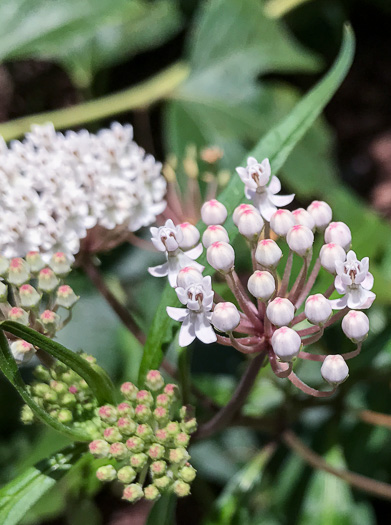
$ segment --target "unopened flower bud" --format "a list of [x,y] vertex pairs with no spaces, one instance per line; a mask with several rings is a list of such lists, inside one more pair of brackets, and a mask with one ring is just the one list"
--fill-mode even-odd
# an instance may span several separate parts
[[112,481],[117,478],[117,473],[115,468],[111,465],[104,465],[106,466],[99,467],[96,472],[96,476],[100,481],[105,482]]
[[171,463],[178,464],[188,461],[189,457],[190,457],[187,451],[184,447],[178,447],[174,449],[170,449],[169,456],[169,460]]
[[325,359],[321,367],[321,374],[324,380],[333,386],[336,386],[344,382],[347,378],[349,374],[349,370],[347,365],[345,361],[341,355],[328,355]]
[[332,308],[329,300],[325,298],[322,294],[316,294],[308,297],[305,304],[305,315],[309,322],[315,325],[323,326],[325,322],[329,319],[332,314]]
[[273,231],[278,235],[282,237],[285,237],[290,229],[295,225],[295,222],[292,214],[289,210],[283,209],[278,209],[272,216],[270,220],[270,226]]
[[286,326],[290,324],[294,317],[295,309],[293,304],[286,298],[277,297],[267,306],[266,313],[269,320],[276,326]]
[[161,460],[157,461],[153,461],[150,466],[150,471],[154,478],[157,477],[163,476],[166,472],[167,468],[167,465],[165,461]]
[[227,217],[227,210],[224,205],[215,199],[210,200],[204,203],[201,209],[201,216],[203,221],[206,225],[210,225],[223,224]]
[[31,424],[33,423],[35,419],[34,414],[30,407],[28,405],[24,405],[22,408],[21,415],[21,419],[22,423],[26,425]]
[[323,245],[320,251],[320,259],[322,267],[332,274],[336,274],[336,262],[339,261],[344,262],[346,258],[346,253],[342,246],[338,244],[332,243],[327,244]]
[[255,258],[258,263],[263,267],[272,269],[276,268],[283,255],[281,249],[274,240],[270,239],[264,239],[259,242],[255,254]]
[[248,281],[247,287],[249,291],[253,296],[262,301],[268,301],[275,291],[275,280],[272,274],[266,271],[255,271],[250,277]]
[[27,308],[33,308],[38,305],[41,299],[42,295],[35,290],[30,284],[23,284],[19,289],[20,303],[22,307]]
[[200,234],[197,228],[193,225],[188,222],[184,222],[186,223],[179,224],[178,228],[182,229],[181,230],[183,235],[182,239],[179,243],[179,247],[183,250],[187,250],[192,248],[198,243],[200,238]]
[[0,281],[0,303],[5,302],[7,301],[8,295],[8,287],[4,283]]
[[160,406],[158,406],[154,409],[153,414],[154,418],[161,424],[167,421],[168,420],[168,416],[169,414],[167,408]]
[[70,286],[66,285],[62,285],[57,289],[56,294],[56,305],[61,306],[67,309],[72,308],[77,301],[78,301],[80,297],[76,295]]
[[118,442],[116,442],[110,445],[110,453],[112,457],[118,460],[122,460],[126,458],[128,454],[128,452],[127,448],[124,443]]
[[158,370],[150,370],[147,374],[145,382],[145,384],[149,389],[153,391],[160,390],[164,385],[164,380],[161,374]]
[[287,242],[290,249],[294,252],[303,257],[309,253],[312,248],[314,240],[314,235],[311,229],[306,226],[300,225],[295,225],[288,231],[287,236]]
[[48,369],[42,365],[38,365],[34,370],[33,373],[35,377],[39,380],[44,381],[49,381],[51,376]]
[[174,444],[178,447],[187,447],[189,443],[190,439],[190,437],[187,433],[183,432],[181,432],[175,436],[174,440]]
[[229,243],[229,238],[228,234],[226,230],[223,226],[219,225],[210,225],[205,231],[202,238],[202,242],[205,248],[209,248],[213,243],[219,241]]
[[166,429],[162,428],[163,429],[157,429],[155,433],[155,437],[158,442],[162,444],[166,444],[170,439],[171,436],[168,433]]
[[189,266],[182,269],[178,272],[177,279],[177,286],[185,289],[192,284],[201,283],[203,276],[198,270],[193,267]]
[[158,477],[154,479],[154,483],[160,491],[161,490],[165,490],[169,487],[172,482],[172,478],[167,477],[169,476],[163,475],[165,476]]
[[165,447],[160,444],[155,443],[150,446],[148,453],[149,457],[153,460],[157,460],[162,459],[165,453]]
[[29,251],[26,256],[26,260],[29,266],[32,273],[37,273],[46,266],[46,265],[41,256],[39,252],[33,251]]
[[144,453],[138,453],[131,456],[130,461],[130,465],[136,470],[141,470],[147,462],[148,460],[148,456]]
[[137,395],[138,391],[137,387],[132,383],[130,382],[126,382],[121,385],[121,392],[124,396],[127,399],[131,401],[135,400]]
[[103,457],[107,457],[110,451],[110,445],[104,440],[100,439],[96,439],[89,444],[89,449],[91,453],[92,454],[96,457],[103,458]]
[[71,264],[67,257],[65,253],[61,252],[55,252],[52,256],[49,264],[55,274],[61,277],[65,277],[69,273],[71,269]]
[[40,316],[40,320],[46,332],[49,332],[56,331],[59,325],[60,319],[60,317],[53,311],[49,310],[45,310]]
[[8,315],[8,319],[12,321],[15,321],[22,324],[26,326],[29,324],[29,313],[24,310],[24,309],[18,307],[14,307],[9,310]]
[[229,302],[221,302],[216,305],[213,312],[211,320],[212,325],[218,330],[222,332],[231,332],[239,325],[240,321],[240,315],[236,307],[233,303]]
[[61,403],[62,405],[67,407],[71,407],[76,405],[77,400],[75,395],[71,393],[67,393],[63,395],[61,399]]
[[149,501],[153,501],[157,500],[160,496],[160,493],[158,489],[154,484],[150,484],[144,488],[144,495],[145,499]]
[[327,228],[326,228],[324,237],[326,243],[334,243],[340,245],[346,251],[350,250],[352,239],[351,232],[349,228],[345,223],[341,222],[331,222]]
[[118,428],[114,427],[107,427],[103,432],[104,437],[109,443],[113,443],[122,440],[122,436]]
[[300,225],[306,226],[312,230],[314,230],[315,226],[315,222],[313,218],[309,212],[303,208],[299,208],[293,211],[292,210],[293,219],[294,217],[295,224]]
[[9,268],[9,262],[8,258],[4,257],[5,256],[0,255],[0,276],[2,277],[6,276],[7,273]]
[[118,405],[117,406],[117,410],[118,416],[122,417],[126,417],[127,416],[131,418],[134,416],[134,409],[132,405],[127,402],[123,402]]
[[244,211],[251,210],[256,211],[256,209],[253,205],[245,203],[243,203],[236,207],[233,213],[233,221],[236,227],[237,225],[238,227],[238,223],[241,216]]
[[367,316],[361,311],[350,310],[345,316],[342,321],[342,329],[345,335],[355,343],[359,343],[366,339],[369,331],[369,320]]
[[19,286],[25,283],[30,279],[30,275],[29,266],[26,261],[21,258],[13,258],[10,262],[9,266],[7,279],[9,283],[14,285]]
[[122,499],[124,499],[132,503],[134,503],[140,500],[143,496],[143,490],[141,485],[137,483],[133,483],[125,487],[123,492]]
[[71,411],[67,409],[60,409],[57,416],[58,421],[65,425],[71,423],[73,420],[73,416]]
[[117,475],[118,480],[122,483],[124,484],[128,484],[132,482],[136,478],[137,474],[135,470],[131,467],[129,466],[125,466],[118,470]]
[[190,434],[194,433],[197,429],[197,422],[195,417],[191,418],[181,422],[181,429],[185,432]]
[[131,419],[127,417],[120,417],[117,422],[117,426],[123,436],[133,435],[136,430],[137,426],[135,422]]
[[264,222],[261,216],[257,210],[250,210],[252,209],[243,211],[240,215],[237,226],[240,233],[249,240],[252,241],[258,239],[259,236],[264,226]]
[[178,388],[176,384],[174,384],[168,383],[164,388],[164,393],[170,397],[172,398],[177,396],[178,392]]
[[298,333],[294,330],[288,327],[284,326],[274,331],[271,341],[272,346],[274,352],[279,359],[284,362],[290,362],[293,358],[297,356],[300,350],[301,346],[301,339]]
[[145,390],[141,390],[137,392],[136,399],[138,403],[143,404],[150,406],[153,404],[153,397],[151,393],[149,391]]
[[151,410],[148,405],[138,404],[135,408],[135,417],[137,421],[141,423],[146,422],[148,421],[151,416]]
[[332,211],[330,207],[326,202],[322,201],[314,201],[308,206],[307,210],[315,221],[315,226],[319,231],[323,231],[328,225],[332,219]]
[[50,388],[55,392],[58,394],[62,395],[68,392],[68,387],[65,383],[55,380],[51,380],[50,383]]
[[166,408],[170,406],[171,404],[171,397],[166,394],[159,394],[156,399],[156,404],[157,408],[158,406]]
[[45,292],[51,292],[59,285],[59,281],[52,269],[46,267],[41,270],[38,275],[38,288]]
[[144,449],[144,443],[142,439],[139,437],[135,436],[130,438],[126,441],[126,447],[133,453],[138,453],[143,451]]
[[195,479],[196,475],[196,471],[190,464],[186,464],[179,472],[179,475],[181,479],[187,483],[190,483]]
[[235,260],[235,254],[234,250],[230,244],[224,242],[218,241],[208,247],[207,252],[207,261],[214,269],[219,271],[223,273],[228,273],[233,269]]
[[173,489],[175,494],[179,497],[185,497],[189,495],[190,494],[190,490],[191,488],[189,484],[181,480],[177,480],[174,482]]
[[166,429],[168,433],[170,436],[174,436],[178,434],[180,431],[179,423],[177,422],[170,422],[166,427]]
[[138,437],[142,438],[143,440],[147,440],[151,438],[153,436],[153,432],[151,427],[147,424],[143,423],[144,424],[139,424],[136,429],[136,433]]

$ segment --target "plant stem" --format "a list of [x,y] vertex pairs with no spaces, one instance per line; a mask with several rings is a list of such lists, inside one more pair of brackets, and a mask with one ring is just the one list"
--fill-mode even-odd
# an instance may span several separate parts
[[200,427],[195,435],[195,439],[204,439],[211,436],[228,425],[239,411],[245,402],[254,384],[260,369],[265,359],[266,351],[264,351],[251,360],[236,389],[232,397],[226,406],[221,409],[214,417]]
[[282,297],[284,297],[288,288],[292,267],[293,259],[293,253],[290,249],[288,256],[283,276],[280,287],[278,291],[277,296]]

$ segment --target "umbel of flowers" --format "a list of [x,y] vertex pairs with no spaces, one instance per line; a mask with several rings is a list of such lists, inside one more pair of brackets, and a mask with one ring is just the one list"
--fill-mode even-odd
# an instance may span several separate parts
[[95,457],[107,459],[107,463],[99,467],[96,474],[100,481],[117,481],[124,485],[122,498],[133,503],[143,498],[155,501],[162,493],[173,492],[181,498],[190,494],[190,485],[197,473],[189,462],[190,456],[187,450],[191,433],[196,430],[196,421],[189,407],[178,405],[175,384],[165,384],[160,372],[153,370],[147,374],[145,384],[146,389],[139,390],[134,384],[127,382],[120,387],[124,400],[116,406],[110,405],[101,406],[97,411],[100,420],[101,436],[89,444],[90,451]]
[[[202,220],[207,226],[200,243],[200,235],[196,227],[190,224],[177,226],[169,219],[163,227],[151,229],[153,244],[166,255],[166,264],[148,270],[155,276],[167,276],[184,308],[167,307],[168,316],[181,323],[178,343],[183,347],[189,345],[196,338],[207,344],[216,342],[233,347],[245,354],[261,353],[268,358],[274,373],[279,377],[286,377],[301,390],[313,396],[328,396],[349,376],[346,361],[358,355],[369,330],[369,321],[363,310],[369,308],[374,301],[373,278],[369,270],[369,260],[366,256],[360,260],[351,248],[352,239],[349,227],[341,222],[332,222],[332,210],[326,202],[314,201],[305,209],[301,208],[291,211],[279,208],[292,202],[294,195],[285,196],[279,195],[281,188],[279,178],[272,176],[268,158],[260,163],[250,156],[246,167],[238,167],[237,172],[245,185],[244,194],[253,203],[243,203],[234,210],[232,219],[240,234],[246,239],[251,255],[253,271],[245,288],[235,271],[235,253],[224,225],[228,210],[216,198],[205,202],[201,209]],[[320,355],[302,350],[320,339],[326,328],[342,319],[343,333],[357,345],[356,349],[344,355]],[[321,375],[333,388],[328,391],[319,391],[303,383],[292,370],[296,358],[321,362]],[[213,290],[211,277],[202,275],[203,268],[195,260],[202,253],[202,244],[206,251],[207,263],[225,279],[236,300],[234,304],[216,296]],[[312,291],[320,270],[330,273],[330,286],[319,294]],[[301,269],[295,279],[291,276],[294,256],[301,259]],[[316,234],[323,238],[323,245],[314,258],[313,248]],[[287,257],[283,257],[282,244],[286,244]],[[335,291],[340,298],[329,299]]]
[[[76,372],[57,360],[50,368],[39,365],[33,371],[36,380],[27,387],[31,396],[36,403],[52,417],[65,425],[83,430],[93,437],[99,435],[100,420],[96,415],[97,401],[87,383]],[[28,405],[23,405],[21,416],[23,423],[28,424],[38,421],[34,414]],[[82,353],[79,355],[93,366],[97,360],[92,356]]]
[[71,256],[79,252],[82,239],[84,251],[95,252],[110,249],[127,239],[129,234],[153,223],[157,215],[165,209],[166,182],[161,173],[161,164],[157,162],[133,141],[133,130],[131,126],[113,123],[110,129],[104,129],[95,134],[82,130],[78,132],[69,131],[64,134],[56,132],[52,124],[34,125],[23,141],[12,141],[9,146],[0,138],[0,241],[0,252],[9,257],[23,256],[30,251],[38,251],[50,255],[61,250]]
[[[38,252],[29,252],[25,258],[16,257],[10,259],[0,254],[0,320],[12,320],[28,326],[41,333],[51,338],[68,323],[71,318],[73,308],[79,298],[74,292],[71,287],[64,283],[64,279],[71,270],[70,259],[62,252],[54,252],[47,265]],[[16,340],[10,336],[10,349],[17,363],[25,363],[35,354],[35,347],[23,340]]]

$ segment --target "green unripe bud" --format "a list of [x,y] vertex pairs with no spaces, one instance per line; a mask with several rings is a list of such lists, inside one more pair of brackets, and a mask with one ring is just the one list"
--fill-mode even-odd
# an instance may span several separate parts
[[58,394],[65,394],[67,391],[68,393],[68,387],[65,383],[54,380],[51,380],[50,382],[50,386],[52,390]]
[[189,484],[181,480],[177,480],[174,482],[173,489],[175,494],[179,497],[185,497],[189,495],[190,493],[190,488],[191,488]]
[[71,309],[79,299],[79,296],[76,295],[70,286],[66,285],[62,285],[57,289],[56,294],[56,305],[67,309]]
[[50,392],[50,388],[48,384],[42,383],[36,383],[31,386],[31,390],[33,394],[37,396],[42,398],[46,393]]
[[108,423],[115,423],[117,420],[117,412],[115,407],[111,405],[104,405],[99,408],[97,412],[99,417],[105,422]]
[[197,422],[195,418],[193,418],[186,421],[182,421],[181,424],[181,429],[186,433],[192,434],[193,433],[197,430]]
[[104,430],[103,434],[104,438],[110,443],[114,443],[116,442],[121,441],[122,437],[121,433],[119,432],[118,428],[114,427],[108,427]]
[[136,398],[138,391],[137,387],[132,383],[130,382],[126,382],[121,385],[121,392],[125,398],[126,399],[131,401],[136,399]]
[[117,422],[117,426],[120,431],[122,435],[126,436],[134,434],[136,430],[137,426],[135,422],[133,420],[126,417],[120,417]]
[[169,415],[167,408],[161,406],[157,406],[159,407],[156,407],[153,413],[153,415],[157,422],[159,422],[161,424],[167,423]]
[[61,409],[58,413],[57,418],[61,423],[66,424],[67,424],[73,421],[73,417],[72,412],[66,409]]
[[118,480],[124,484],[128,484],[130,483],[136,478],[137,474],[135,470],[131,467],[129,466],[125,466],[118,470],[117,474]]
[[169,435],[173,437],[177,435],[180,431],[180,427],[178,422],[171,422],[167,424],[166,429]]
[[149,425],[144,423],[137,426],[136,432],[137,436],[138,436],[144,440],[149,440],[153,437],[153,432],[150,426]]
[[4,283],[0,281],[0,303],[7,302],[8,294],[8,286],[4,284]]
[[20,304],[24,308],[33,308],[38,305],[41,299],[42,295],[35,290],[30,284],[23,284],[19,289]]
[[187,447],[189,443],[190,437],[189,435],[183,432],[180,432],[179,434],[175,436],[174,441],[175,445],[181,447]]
[[148,453],[149,457],[153,460],[157,460],[161,459],[164,455],[165,451],[165,447],[159,444],[155,443],[150,446]]
[[153,398],[152,393],[146,390],[141,390],[137,393],[136,398],[137,402],[144,405],[151,406],[153,403]]
[[166,394],[159,394],[156,399],[156,406],[159,406],[167,408],[170,406],[172,401],[170,397]]
[[150,466],[150,470],[152,477],[160,477],[164,475],[166,473],[167,469],[167,465],[165,461],[161,460],[159,461],[153,461]]
[[138,453],[143,451],[144,449],[144,443],[142,439],[136,436],[129,438],[126,442],[126,447],[133,453]]
[[125,459],[128,455],[128,451],[126,445],[120,442],[115,442],[117,443],[113,443],[110,447],[110,454],[116,459],[121,460]]
[[[75,395],[68,392],[69,393],[64,394],[61,399],[61,405],[69,407],[73,406],[76,404],[77,400]],[[86,408],[86,405],[84,405],[84,408]]]
[[179,471],[179,476],[181,479],[187,483],[190,483],[195,479],[196,475],[196,471],[191,465],[187,464]]
[[134,409],[130,403],[126,402],[121,402],[117,407],[117,412],[119,416],[133,418],[134,416]]
[[110,445],[104,440],[100,439],[96,439],[89,444],[89,449],[92,454],[96,457],[107,457],[110,451]]
[[145,384],[149,389],[153,391],[160,390],[164,385],[164,381],[162,376],[158,370],[152,370],[150,371],[149,371],[146,377]]
[[2,277],[6,276],[7,273],[9,268],[9,262],[8,258],[4,257],[5,256],[0,255],[0,276]]
[[44,381],[49,381],[51,377],[48,369],[42,365],[38,365],[34,370],[33,373],[35,377],[39,380]]
[[22,408],[21,415],[21,421],[25,424],[30,424],[34,422],[34,414],[30,407],[28,405],[24,405]]
[[9,264],[7,280],[9,283],[14,285],[19,286],[27,282],[30,278],[30,272],[29,265],[21,258],[17,257],[12,259]]
[[55,391],[48,391],[50,392],[46,392],[43,396],[43,400],[46,402],[50,403],[54,403],[58,401],[58,396]]
[[138,470],[138,471],[142,469],[148,460],[148,456],[144,453],[137,453],[139,454],[134,454],[130,459],[130,464],[134,469]]
[[150,409],[149,406],[142,404],[138,404],[135,409],[135,417],[138,422],[144,422],[148,421],[152,414]]
[[28,312],[27,312],[21,308],[18,307],[14,307],[9,310],[8,315],[8,319],[12,321],[15,321],[22,324],[26,326],[29,324],[29,316]]
[[182,463],[187,462],[190,457],[186,449],[182,447],[177,447],[179,448],[172,449],[170,450],[169,455],[169,459],[171,463],[178,464]]
[[155,485],[152,484],[144,488],[144,496],[146,500],[153,501],[157,500],[160,496],[160,493],[158,489]]
[[57,252],[52,255],[49,264],[51,268],[55,273],[57,275],[61,277],[65,277],[69,273],[71,269],[71,265],[66,255],[62,252]]
[[97,478],[101,481],[112,481],[117,478],[117,473],[115,469],[112,465],[107,465],[105,466],[99,467],[96,472],[96,474]]
[[45,263],[42,258],[39,252],[29,251],[26,256],[26,260],[32,273],[37,273],[42,269],[45,267]]
[[166,429],[157,429],[155,433],[155,435],[156,441],[162,444],[166,444],[170,439],[170,437]]
[[155,486],[160,490],[163,491],[167,489],[170,485],[172,483],[172,479],[165,475],[164,476],[155,478],[154,481]]
[[134,503],[141,499],[143,496],[143,490],[141,485],[133,483],[125,487],[122,498],[132,503]]

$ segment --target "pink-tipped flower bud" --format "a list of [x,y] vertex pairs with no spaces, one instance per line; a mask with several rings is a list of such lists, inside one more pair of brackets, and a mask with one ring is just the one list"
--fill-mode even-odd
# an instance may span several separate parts
[[179,243],[179,247],[183,250],[187,250],[192,248],[198,243],[200,238],[200,234],[197,228],[193,225],[188,222],[183,222],[185,223],[179,224],[178,228],[180,228],[182,232],[182,239]]
[[212,325],[218,330],[222,332],[232,332],[239,325],[240,321],[240,315],[236,307],[233,303],[229,302],[221,302],[216,305],[213,312],[211,320]]
[[179,434],[175,436],[174,440],[174,444],[178,447],[187,447],[189,443],[190,440],[190,436],[186,433],[184,432],[180,432]]
[[0,275],[1,277],[5,277],[8,271],[10,263],[9,262],[8,258],[4,257],[5,256],[0,255]]
[[290,229],[295,225],[295,222],[292,214],[289,210],[283,209],[278,209],[272,216],[270,220],[270,226],[273,231],[278,235],[282,237],[285,237]]
[[136,429],[136,435],[141,438],[141,439],[146,440],[150,439],[153,435],[153,433],[152,429],[148,424],[144,423],[143,424],[139,424]]
[[230,244],[223,242],[219,241],[212,244],[207,250],[207,261],[214,269],[219,271],[223,273],[229,273],[233,269],[235,260],[235,254],[234,250]]
[[307,210],[315,221],[315,226],[319,231],[323,231],[328,225],[332,219],[332,211],[330,207],[326,202],[322,201],[314,201],[308,206]]
[[70,286],[66,285],[62,285],[57,289],[56,296],[56,305],[69,309],[73,307],[75,303],[79,300],[80,297],[76,295]]
[[344,262],[346,258],[346,253],[342,246],[338,244],[332,243],[327,244],[323,245],[320,251],[320,259],[322,267],[332,274],[336,274],[336,262],[339,261]]
[[314,219],[308,211],[303,208],[299,208],[293,211],[292,210],[293,219],[294,217],[295,224],[300,225],[306,226],[312,230],[316,229],[315,228],[315,223]]
[[300,225],[296,225],[291,228],[287,234],[287,242],[290,249],[294,252],[303,257],[307,255],[312,249],[313,244],[314,240],[314,235],[311,229],[306,226]]
[[158,477],[162,476],[166,473],[167,469],[167,465],[165,461],[159,460],[161,461],[155,461],[151,463],[150,468],[151,473],[153,477]]
[[134,454],[130,459],[130,465],[136,470],[140,471],[148,461],[148,456],[144,453],[137,453],[139,454]]
[[57,252],[52,255],[49,264],[51,268],[57,276],[64,277],[71,271],[71,263],[68,259],[65,253],[61,252]]
[[120,442],[116,442],[110,445],[110,453],[112,457],[118,460],[122,460],[126,458],[128,455],[128,451],[124,443]]
[[325,322],[329,319],[332,314],[332,308],[330,302],[321,294],[316,294],[308,297],[305,304],[305,315],[309,322],[315,325],[323,326]]
[[301,345],[301,339],[298,333],[294,330],[288,327],[284,326],[274,331],[271,341],[272,346],[274,352],[279,359],[284,362],[290,362],[293,358],[297,356],[300,351]]
[[92,441],[89,445],[89,449],[91,453],[92,454],[96,457],[101,458],[107,457],[109,454],[110,450],[110,446],[106,441],[101,439],[99,439]]
[[59,281],[52,269],[47,267],[41,270],[38,275],[38,288],[45,292],[51,292],[59,285]]
[[172,463],[177,464],[186,463],[190,457],[188,452],[187,451],[184,447],[179,447],[174,449],[170,449],[169,454],[169,461]]
[[144,488],[144,496],[147,501],[153,501],[157,500],[160,496],[160,492],[157,487],[153,484],[150,484]]
[[136,399],[136,398],[138,391],[137,387],[132,383],[130,382],[126,382],[121,385],[121,392],[124,396],[127,399],[131,401]]
[[22,324],[26,326],[29,324],[29,314],[23,309],[18,307],[14,307],[9,310],[8,315],[8,319]]
[[57,314],[53,311],[49,310],[45,310],[40,316],[40,320],[45,331],[48,332],[53,332],[57,330],[59,325],[60,319],[59,315]]
[[236,207],[233,213],[233,221],[236,227],[237,225],[238,227],[238,222],[243,212],[249,210],[257,211],[255,207],[253,205],[244,203]]
[[201,215],[203,222],[207,225],[212,225],[223,224],[227,217],[227,210],[225,206],[221,203],[215,199],[210,200],[204,203],[201,209]]
[[331,222],[327,228],[326,228],[324,237],[326,243],[334,243],[340,245],[346,251],[350,250],[352,239],[351,232],[349,228],[345,223],[341,222]]
[[268,304],[266,311],[266,315],[273,325],[280,327],[289,325],[294,318],[295,308],[293,304],[286,298],[277,297],[273,301]]
[[19,289],[20,303],[22,307],[27,308],[33,308],[38,305],[41,299],[42,295],[35,290],[30,284],[23,284]]
[[228,234],[226,230],[223,226],[219,225],[210,225],[205,231],[202,238],[202,242],[205,248],[209,248],[214,242],[222,241],[223,242],[229,243],[229,238]]
[[128,484],[132,482],[136,478],[137,474],[135,470],[131,467],[129,466],[125,466],[120,469],[119,469],[117,473],[117,477],[120,482],[124,484]]
[[259,236],[264,226],[264,222],[261,216],[257,210],[253,210],[249,209],[242,212],[239,218],[237,227],[241,235],[242,235],[251,241],[256,240]]
[[149,447],[148,452],[149,457],[153,460],[159,460],[164,457],[165,451],[165,447],[160,444],[156,443],[154,443]]
[[188,463],[180,470],[178,474],[181,479],[187,483],[190,483],[195,479],[197,471]]
[[9,283],[14,285],[19,286],[27,282],[30,278],[30,271],[29,266],[26,261],[21,258],[13,258],[10,262],[8,270],[8,274],[7,279]]
[[171,404],[171,397],[166,394],[159,394],[156,399],[156,406],[160,406],[166,408],[170,406]]
[[136,399],[138,403],[150,406],[152,405],[154,400],[152,394],[147,390],[139,390],[136,396]]
[[283,255],[281,249],[275,241],[271,239],[264,239],[259,242],[255,254],[255,258],[258,263],[263,267],[272,269],[276,268]]
[[142,423],[148,421],[152,414],[151,409],[146,405],[142,404],[138,404],[135,408],[135,417],[137,421]]
[[128,417],[120,417],[117,422],[117,426],[122,435],[127,436],[134,434],[136,430],[137,426],[135,422],[131,419]]
[[117,410],[118,416],[123,417],[128,417],[132,418],[134,415],[134,409],[130,403],[126,402],[122,402],[118,405],[117,406]]
[[137,483],[133,483],[125,487],[123,492],[122,499],[124,499],[132,503],[134,503],[140,500],[143,496],[143,490],[141,485]]
[[167,424],[166,429],[169,435],[173,437],[173,436],[177,435],[180,431],[180,427],[178,422],[173,421]]
[[164,380],[161,374],[158,370],[150,370],[147,374],[145,382],[145,384],[149,389],[153,391],[160,390],[164,385]]
[[11,353],[18,364],[25,363],[29,361],[35,353],[35,349],[31,344],[23,340],[17,340],[12,342],[10,346]]
[[349,370],[347,365],[345,361],[341,355],[328,355],[325,359],[321,367],[321,374],[324,380],[334,387],[344,382],[347,378],[349,374]]
[[355,343],[359,343],[366,339],[369,331],[369,319],[362,311],[358,311],[352,310],[343,318],[342,323],[342,329],[345,335]]
[[163,428],[164,429],[157,429],[155,433],[155,437],[158,442],[164,444],[165,444],[169,441],[171,436],[168,434],[167,430]]
[[115,407],[111,405],[105,405],[98,408],[97,413],[101,420],[107,423],[111,424],[116,422],[117,420],[117,411]]
[[191,488],[189,484],[181,480],[177,480],[174,482],[173,489],[175,494],[179,497],[185,497],[189,495],[190,494],[190,490]]
[[144,450],[144,442],[141,438],[137,436],[133,436],[126,441],[126,448],[134,454],[141,452]]
[[96,476],[99,480],[100,481],[105,482],[112,481],[117,478],[117,473],[115,468],[111,465],[104,465],[106,466],[99,467],[96,472]]
[[185,289],[192,284],[202,283],[203,276],[198,270],[191,266],[187,266],[182,269],[178,272],[177,279],[177,286]]
[[274,278],[270,272],[264,271],[260,271],[256,270],[250,277],[248,281],[247,287],[249,291],[253,296],[262,301],[268,301],[275,291],[275,282]]
[[7,301],[8,295],[8,286],[4,284],[4,283],[0,281],[0,303],[5,302]]
[[122,436],[118,428],[114,427],[108,427],[103,431],[103,435],[106,441],[110,443],[114,443],[122,440]]
[[168,488],[172,483],[172,477],[170,477],[166,475],[163,476],[159,477],[158,477],[154,479],[154,483],[158,488],[159,490],[164,491],[168,489]]
[[26,260],[29,266],[32,273],[37,273],[46,266],[46,265],[41,256],[39,252],[35,251],[29,251],[26,256]]
[[164,393],[170,397],[172,398],[178,395],[178,388],[176,384],[168,383],[164,388]]

